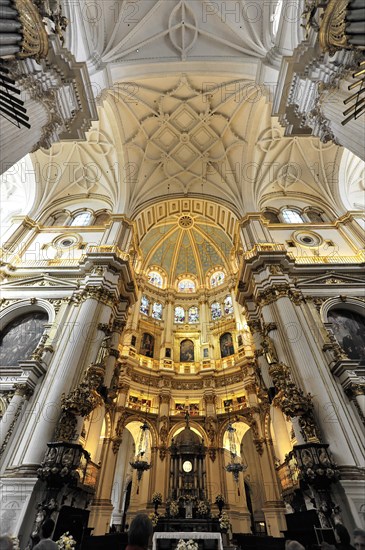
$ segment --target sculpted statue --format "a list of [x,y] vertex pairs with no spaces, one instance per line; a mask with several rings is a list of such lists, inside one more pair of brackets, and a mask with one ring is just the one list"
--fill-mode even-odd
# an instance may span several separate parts
[[263,347],[265,357],[268,363],[271,364],[277,363],[279,362],[275,346],[273,341],[272,340],[269,336],[265,336],[264,340],[262,342],[262,349]]

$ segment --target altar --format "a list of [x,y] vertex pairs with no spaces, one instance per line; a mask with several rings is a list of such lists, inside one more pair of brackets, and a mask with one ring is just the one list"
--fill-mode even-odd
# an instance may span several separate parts
[[[191,539],[198,542],[203,542],[203,547],[212,548],[212,543],[216,543],[214,546],[219,550],[223,550],[223,545],[221,533],[202,532],[190,531],[177,531],[173,532],[155,532],[153,536],[152,543],[152,550],[160,550],[162,545],[158,541],[169,541],[175,544],[170,544],[170,548],[176,548],[177,544],[180,539],[187,540]],[[204,544],[206,542],[209,544]]]

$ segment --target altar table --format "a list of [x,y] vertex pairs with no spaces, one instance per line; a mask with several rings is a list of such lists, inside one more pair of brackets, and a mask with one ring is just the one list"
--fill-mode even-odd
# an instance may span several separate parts
[[176,540],[177,542],[181,539],[186,540],[202,540],[207,539],[211,540],[214,539],[218,541],[218,550],[223,550],[223,546],[221,533],[201,532],[156,532],[153,536],[153,541],[152,550],[157,550],[157,539],[169,539]]

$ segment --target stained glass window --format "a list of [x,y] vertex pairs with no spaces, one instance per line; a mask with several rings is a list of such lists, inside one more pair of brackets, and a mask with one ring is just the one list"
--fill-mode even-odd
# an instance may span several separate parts
[[233,308],[232,297],[229,295],[227,295],[224,300],[224,311],[225,315],[227,315],[233,313]]
[[191,292],[195,292],[196,289],[194,281],[193,281],[190,279],[182,279],[178,284],[178,288],[179,292],[187,292],[187,293]]
[[224,282],[225,276],[225,275],[223,272],[219,271],[213,274],[210,279],[210,285],[211,287],[215,287],[220,285]]
[[303,223],[303,219],[297,211],[289,209],[285,209],[281,211],[283,218],[283,219],[285,223]]
[[162,312],[163,308],[161,303],[155,302],[152,306],[152,316],[153,318],[158,320],[162,320]]
[[211,311],[212,319],[215,320],[221,318],[222,315],[221,306],[218,302],[216,302],[211,305]]
[[150,314],[149,313],[149,300],[146,296],[142,296],[140,310],[140,312],[146,315]]
[[163,283],[163,280],[160,274],[153,271],[148,274],[148,281],[153,285],[161,288]]
[[198,307],[194,306],[193,306],[189,308],[188,313],[188,319],[189,323],[198,323],[199,321],[199,312]]
[[75,216],[72,221],[70,225],[71,226],[86,226],[90,225],[92,216],[93,215],[89,212],[83,212],[76,215]]
[[174,322],[177,323],[181,323],[185,322],[185,313],[184,309],[180,306],[176,306],[175,309]]

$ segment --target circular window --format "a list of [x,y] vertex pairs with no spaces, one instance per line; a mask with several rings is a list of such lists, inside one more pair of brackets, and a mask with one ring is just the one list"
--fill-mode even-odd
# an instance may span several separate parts
[[322,237],[319,235],[313,232],[307,232],[299,231],[294,233],[293,237],[296,242],[303,246],[312,247],[317,247],[321,245],[323,241]]
[[189,215],[184,215],[180,217],[179,222],[179,226],[184,229],[188,229],[193,226],[193,218]]
[[60,248],[69,248],[74,246],[79,243],[80,243],[80,239],[79,236],[75,235],[65,235],[65,234],[59,236],[55,238],[52,244],[57,247]]

